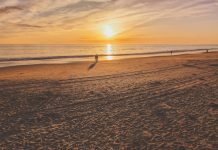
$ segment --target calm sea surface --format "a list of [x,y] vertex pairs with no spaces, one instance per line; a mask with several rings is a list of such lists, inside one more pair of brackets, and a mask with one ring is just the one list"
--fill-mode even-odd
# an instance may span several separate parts
[[[204,49],[217,48],[218,50],[218,45],[114,45],[109,44],[105,45],[0,45],[0,67],[13,66],[21,65],[38,64],[62,63],[64,63],[76,61],[80,61],[93,60],[93,57],[79,57],[81,56],[96,55],[94,54],[103,55],[110,55],[99,59],[105,59],[107,60],[124,58],[131,57],[142,57],[146,55],[138,55],[130,56],[132,55],[124,56],[109,56],[116,54],[131,54],[144,53],[164,51],[169,51],[174,50],[172,51],[185,50]],[[61,58],[63,57],[76,56],[80,56],[75,58]],[[45,59],[48,58],[50,59]]]

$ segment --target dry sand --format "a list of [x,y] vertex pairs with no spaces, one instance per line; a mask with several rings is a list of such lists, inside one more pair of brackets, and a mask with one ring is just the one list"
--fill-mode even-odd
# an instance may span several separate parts
[[198,54],[166,57],[143,58],[119,60],[107,61],[101,61],[93,67],[92,62],[82,62],[69,64],[25,66],[2,68],[0,70],[0,149],[103,149],[107,150],[112,149],[171,149],[182,150],[189,149],[204,150],[208,149],[215,150],[218,146],[218,52]]

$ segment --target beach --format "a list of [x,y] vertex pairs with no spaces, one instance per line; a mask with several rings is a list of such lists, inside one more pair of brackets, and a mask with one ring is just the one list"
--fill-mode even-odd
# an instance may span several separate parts
[[174,56],[168,56],[141,58],[135,58],[116,60],[100,60],[96,63],[94,61],[75,62],[66,64],[46,64],[17,66],[0,68],[0,145],[1,149],[103,149],[137,149],[175,149],[179,150],[192,149],[208,149],[215,150],[218,145],[217,127],[218,107],[218,52],[209,52],[211,53],[189,54]]

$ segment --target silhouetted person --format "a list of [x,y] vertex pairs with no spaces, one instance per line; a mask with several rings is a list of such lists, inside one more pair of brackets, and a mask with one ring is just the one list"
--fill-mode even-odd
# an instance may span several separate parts
[[171,56],[173,52],[174,51],[171,51]]
[[95,57],[95,61],[97,64],[98,60],[98,55],[96,53]]
[[95,57],[95,62],[88,67],[88,70],[90,70],[94,68],[98,62],[98,55],[97,54],[93,57]]
[[209,51],[207,48],[206,52],[208,53]]

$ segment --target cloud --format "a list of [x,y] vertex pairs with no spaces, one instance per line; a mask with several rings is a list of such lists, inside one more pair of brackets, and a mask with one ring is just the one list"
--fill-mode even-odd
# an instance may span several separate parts
[[20,23],[22,24],[17,24],[15,25],[19,27],[30,28],[43,28],[43,26],[36,25],[24,24]]
[[114,24],[123,27],[119,30],[120,34],[134,30],[138,30],[149,25],[155,24],[157,20],[179,18],[190,17],[209,16],[218,12],[218,0],[173,0],[175,1],[169,0],[63,0],[17,0],[0,0],[0,29],[1,33],[29,31],[39,31],[47,29],[48,30],[62,30],[79,29],[90,30],[96,26],[106,23]]
[[6,6],[1,8],[0,9],[0,14],[8,13],[12,11],[17,11],[22,10],[22,7],[16,6]]

